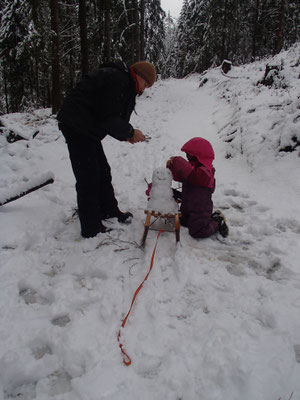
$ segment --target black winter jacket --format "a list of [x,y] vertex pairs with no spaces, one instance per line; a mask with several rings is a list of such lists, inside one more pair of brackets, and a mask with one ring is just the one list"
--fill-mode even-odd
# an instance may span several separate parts
[[128,67],[122,63],[102,65],[98,70],[83,77],[79,83],[67,94],[62,106],[57,115],[60,128],[74,131],[77,134],[85,134],[90,137],[92,136],[101,140],[108,134],[119,140],[124,141],[133,136],[133,127],[129,123],[130,117],[135,105],[136,89],[136,84]]

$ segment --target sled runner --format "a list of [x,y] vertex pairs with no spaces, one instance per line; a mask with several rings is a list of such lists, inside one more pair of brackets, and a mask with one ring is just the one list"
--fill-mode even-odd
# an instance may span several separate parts
[[[175,232],[176,242],[180,242],[180,224],[179,219],[181,216],[181,212],[173,213],[162,213],[153,211],[145,210],[145,214],[147,214],[146,219],[144,226],[144,230],[141,242],[142,248],[145,244],[149,229],[153,230]],[[154,220],[151,222],[151,218]]]

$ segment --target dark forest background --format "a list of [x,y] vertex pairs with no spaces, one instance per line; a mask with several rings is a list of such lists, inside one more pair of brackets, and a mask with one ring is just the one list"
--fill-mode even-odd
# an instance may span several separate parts
[[201,73],[211,67],[220,65],[224,59],[228,59],[236,65],[253,61],[259,58],[275,54],[299,40],[299,20],[300,2],[285,0],[184,0],[179,19],[175,21],[163,11],[159,0],[0,0],[0,114],[30,110],[34,108],[51,107],[54,114],[58,110],[66,90],[74,85],[81,75],[96,68],[102,63],[118,60],[131,64],[136,61],[145,59],[155,64],[159,73],[163,78],[172,77],[181,78],[193,72]]

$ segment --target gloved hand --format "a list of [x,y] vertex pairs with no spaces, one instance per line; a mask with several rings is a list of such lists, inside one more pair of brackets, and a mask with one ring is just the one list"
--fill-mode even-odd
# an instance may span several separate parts
[[182,199],[182,192],[176,189],[172,189],[173,193],[173,198],[177,201],[181,201]]
[[150,192],[152,187],[152,183],[148,183],[148,187],[146,191],[145,192],[146,195],[149,196],[150,196]]

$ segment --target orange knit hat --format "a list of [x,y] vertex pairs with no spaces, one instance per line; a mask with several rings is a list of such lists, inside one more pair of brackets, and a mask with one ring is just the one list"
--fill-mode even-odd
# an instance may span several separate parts
[[134,72],[142,78],[148,83],[149,87],[153,85],[156,80],[156,72],[155,68],[153,64],[147,61],[141,61],[134,63],[131,67],[133,68]]

